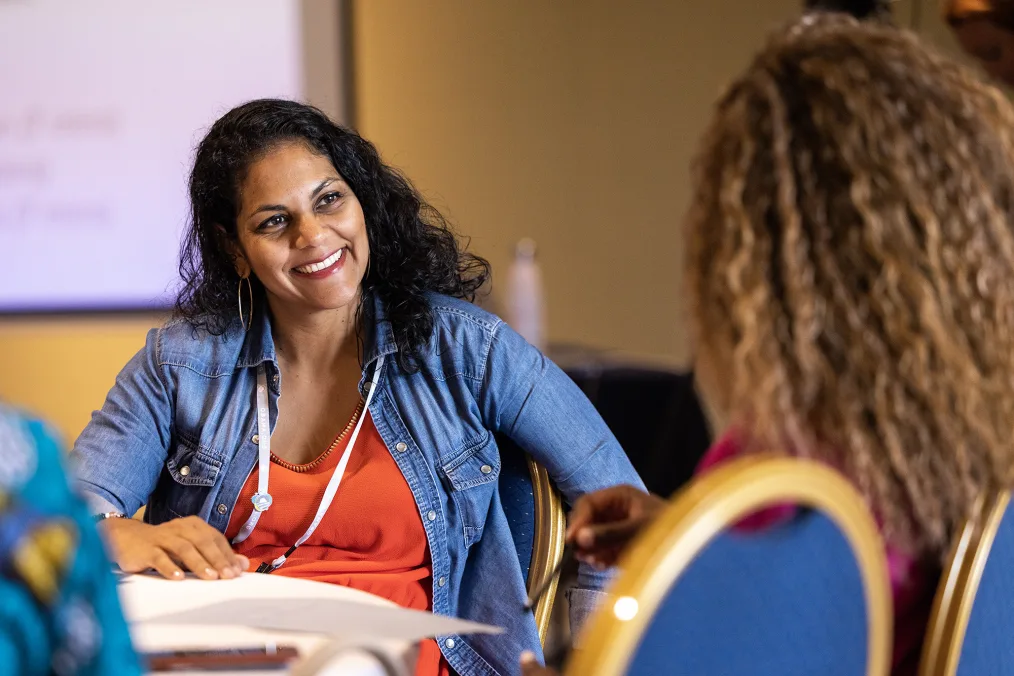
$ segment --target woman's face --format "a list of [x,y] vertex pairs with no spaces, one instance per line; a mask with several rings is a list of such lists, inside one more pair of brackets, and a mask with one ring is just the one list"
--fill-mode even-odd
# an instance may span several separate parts
[[978,61],[990,76],[1010,86],[1014,86],[1014,32],[1003,29],[986,18],[969,18],[955,26],[954,32],[963,50]]
[[357,198],[326,156],[313,152],[302,142],[288,142],[274,148],[252,164],[241,187],[237,231],[240,252],[236,271],[243,277],[251,271],[266,289],[269,304],[277,316],[278,310],[310,312],[356,306],[369,259],[369,247],[363,210]]

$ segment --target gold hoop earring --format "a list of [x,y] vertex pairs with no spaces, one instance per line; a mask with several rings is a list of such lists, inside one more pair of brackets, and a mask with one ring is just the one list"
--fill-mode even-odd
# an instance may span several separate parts
[[[237,298],[238,304],[239,317],[245,331],[248,331],[252,325],[253,313],[253,305],[252,284],[248,275],[247,277],[241,277],[239,281]],[[248,289],[249,305],[249,323],[245,320],[242,305],[242,290],[244,280]]]

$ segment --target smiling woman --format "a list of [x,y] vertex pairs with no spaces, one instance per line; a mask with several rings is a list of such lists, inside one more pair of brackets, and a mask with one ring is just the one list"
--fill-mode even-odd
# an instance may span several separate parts
[[[525,582],[498,492],[501,456],[493,433],[507,436],[544,465],[568,500],[615,483],[641,484],[618,444],[588,400],[565,374],[500,320],[468,303],[489,277],[487,262],[462,250],[444,221],[359,135],[336,125],[315,108],[289,101],[257,100],[232,110],[214,124],[197,149],[190,185],[192,220],[181,251],[182,288],[174,321],[149,334],[147,344],[121,372],[104,405],[74,445],[80,475],[117,563],[128,571],[154,568],[169,578],[181,578],[185,568],[206,579],[233,577],[247,568],[356,587],[410,607],[502,626],[500,636],[443,636],[422,646],[417,674],[494,674],[515,672],[520,652],[541,650],[534,616],[524,611]],[[607,576],[584,567],[571,597],[572,624],[586,616]],[[145,523],[122,518],[146,503]]]
[[[236,108],[215,123],[199,147],[191,179],[192,222],[182,250],[180,273],[186,285],[177,302],[178,314],[216,334],[223,332],[235,314],[236,288],[244,270],[236,267],[237,243],[292,230],[292,224],[304,229],[311,214],[315,223],[332,223],[357,213],[365,240],[360,242],[355,272],[362,281],[362,301],[372,294],[384,300],[395,328],[401,364],[409,368],[416,348],[432,331],[432,318],[427,310],[426,291],[471,299],[487,280],[489,272],[487,261],[460,251],[455,237],[439,213],[427,205],[404,177],[383,163],[372,144],[352,132],[333,124],[320,110],[290,101],[257,100]],[[254,296],[263,300],[265,279],[253,276]],[[276,167],[285,167],[285,185],[276,171]],[[239,201],[242,190],[247,211],[242,213]],[[354,309],[368,309],[367,302],[357,302]],[[286,189],[305,192],[283,195]],[[297,175],[310,183],[300,185]]]

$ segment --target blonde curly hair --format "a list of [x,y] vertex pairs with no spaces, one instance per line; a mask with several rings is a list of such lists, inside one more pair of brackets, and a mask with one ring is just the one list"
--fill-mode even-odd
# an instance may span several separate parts
[[849,475],[884,525],[885,537],[918,556],[943,558],[976,496],[985,488],[1011,485],[1014,457],[1014,112],[1006,99],[966,69],[928,50],[910,32],[835,16],[810,16],[777,34],[721,100],[695,165],[695,192],[686,223],[686,270],[694,339],[705,388],[719,414],[743,427],[752,449],[778,449],[823,460]]

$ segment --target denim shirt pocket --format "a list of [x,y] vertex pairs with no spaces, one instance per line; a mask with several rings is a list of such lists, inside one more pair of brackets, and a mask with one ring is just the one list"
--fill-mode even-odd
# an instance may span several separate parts
[[178,436],[173,453],[169,453],[161,481],[162,489],[156,492],[161,499],[151,505],[157,522],[199,514],[217,480],[223,464],[222,459],[210,449],[184,436]]
[[454,459],[442,468],[449,483],[452,500],[462,522],[465,547],[470,546],[480,540],[498,482],[501,466],[499,454],[494,435],[485,429],[480,436],[464,444],[461,451],[454,453]]

